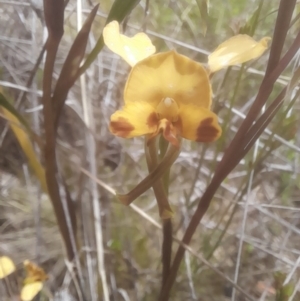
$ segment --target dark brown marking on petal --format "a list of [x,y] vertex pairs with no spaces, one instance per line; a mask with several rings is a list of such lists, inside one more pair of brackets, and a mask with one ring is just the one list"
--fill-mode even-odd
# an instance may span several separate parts
[[151,128],[157,125],[159,121],[159,120],[156,113],[154,112],[152,112],[147,119],[146,124]]
[[210,126],[211,124],[212,122],[213,124],[213,119],[214,118],[210,117],[205,119],[199,124],[202,126],[208,126],[206,125]]
[[121,117],[119,117],[117,121],[111,121],[110,124],[110,130],[114,135],[125,138],[128,137],[131,132],[135,129],[133,125],[125,118]]
[[211,117],[207,118],[202,121],[197,129],[197,137],[196,141],[201,142],[211,142],[215,140],[216,140],[220,133],[220,131],[217,127],[213,125],[213,119],[214,118]]

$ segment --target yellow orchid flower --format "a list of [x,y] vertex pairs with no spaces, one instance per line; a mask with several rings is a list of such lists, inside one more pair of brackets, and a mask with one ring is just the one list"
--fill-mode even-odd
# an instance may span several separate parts
[[162,132],[165,139],[174,145],[178,145],[177,137],[180,136],[190,140],[202,142],[210,142],[216,140],[221,134],[221,129],[218,124],[217,117],[214,113],[210,111],[211,99],[211,88],[207,72],[202,65],[174,51],[169,51],[150,56],[136,64],[132,69],[127,81],[124,92],[124,99],[125,105],[123,109],[116,112],[111,116],[110,129],[113,134],[125,138],[130,138],[149,134],[153,137]]
[[41,291],[43,286],[43,282],[48,279],[48,277],[44,270],[35,264],[29,261],[30,260],[26,260],[24,261],[24,265],[26,272],[26,279],[25,277],[23,288],[22,288],[20,297],[22,301],[30,301]]
[[207,72],[202,65],[174,51],[170,51],[153,55],[155,49],[147,35],[141,33],[129,38],[119,33],[119,24],[115,20],[104,27],[103,35],[105,44],[113,51],[121,56],[133,67],[127,81],[124,93],[125,107],[111,115],[110,130],[114,135],[125,138],[131,138],[136,136],[147,135],[153,137],[162,132],[165,139],[174,145],[178,145],[178,136],[194,141],[205,142],[210,142],[218,139],[221,134],[221,129],[218,123],[216,115],[210,111],[211,99],[211,88]]
[[[128,205],[151,187],[153,187],[157,201],[161,218],[168,219],[172,217],[173,213],[168,201],[168,196],[163,185],[162,178],[169,175],[165,174],[179,155],[180,137],[193,141],[204,142],[212,142],[219,138],[222,132],[216,115],[210,110],[211,104],[211,87],[208,72],[212,72],[233,64],[238,64],[260,56],[266,48],[264,39],[258,43],[248,36],[233,38],[222,44],[209,58],[209,71],[204,68],[201,64],[183,55],[179,54],[175,50],[154,54],[155,48],[148,37],[144,34],[138,34],[131,38],[126,37],[119,32],[119,24],[115,21],[105,26],[103,34],[104,42],[113,52],[118,54],[132,66],[131,70],[126,83],[124,93],[124,107],[112,114],[109,128],[114,135],[125,138],[129,138],[146,135],[147,139],[145,147],[149,175],[127,194],[116,194],[123,204]],[[156,142],[153,138],[160,134],[171,144],[161,161],[156,158],[158,151]],[[245,44],[239,47],[240,42],[245,42]]]

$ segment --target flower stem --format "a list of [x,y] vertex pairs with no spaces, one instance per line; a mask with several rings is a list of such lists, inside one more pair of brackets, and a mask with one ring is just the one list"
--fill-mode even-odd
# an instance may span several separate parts
[[166,172],[169,167],[174,163],[177,158],[179,154],[180,150],[179,148],[172,145],[171,144],[165,156],[161,162],[151,171],[149,175],[127,194],[118,194],[117,196],[118,198],[123,204],[128,205],[154,185],[156,181],[158,181]]
[[[170,166],[167,172],[162,176],[164,177],[153,184],[153,188],[157,201],[160,213],[163,220],[163,233],[162,256],[162,281],[161,287],[162,289],[169,275],[171,263],[172,247],[172,222],[170,214],[166,216],[165,212],[170,212],[171,209],[168,200],[168,196],[169,176]],[[157,139],[153,139],[153,140],[145,144],[145,150],[146,156],[149,172],[150,172],[158,165],[158,160]],[[160,154],[160,160],[162,160],[166,154],[168,147],[168,143],[165,139],[161,138],[159,142]],[[171,211],[172,215],[174,213]]]
[[172,250],[173,237],[172,236],[173,229],[172,222],[171,218],[163,220],[163,233],[162,254],[162,266],[163,264],[162,273],[162,281],[161,290],[163,290],[165,284],[169,276],[171,264]]
[[[168,199],[166,188],[165,190],[164,187],[162,179],[159,179],[159,180],[154,183],[153,183],[152,187],[154,191],[157,202],[159,209],[159,213],[161,218],[163,219],[167,219],[172,217],[173,216],[173,212],[169,204]],[[157,167],[158,163],[158,159],[156,143],[156,139],[151,140],[148,144],[146,139],[145,144],[145,149],[147,164],[149,172],[150,173]]]
[[[163,220],[163,232],[162,255],[162,279],[161,290],[163,290],[165,284],[169,276],[171,264],[172,251],[173,235],[172,237],[173,231],[172,221],[171,218],[167,219]],[[160,154],[160,158],[164,157],[168,148],[169,142],[167,142],[161,135],[159,142]],[[168,198],[169,190],[169,186],[170,166],[162,178],[163,186],[166,195]]]

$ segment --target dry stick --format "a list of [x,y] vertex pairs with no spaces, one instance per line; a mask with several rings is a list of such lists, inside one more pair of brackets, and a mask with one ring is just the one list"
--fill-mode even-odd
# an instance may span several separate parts
[[[97,12],[99,4],[95,6],[82,27],[82,5],[81,0],[77,0],[77,23],[79,31],[70,51],[67,59],[72,71],[72,64],[74,67],[74,60],[79,57],[76,67],[74,77],[70,76],[68,79],[70,86],[67,86],[66,95],[62,94],[63,97],[56,99],[61,101],[57,105],[58,110],[56,113],[57,121],[59,117],[59,110],[61,110],[64,105],[65,99],[69,89],[74,83],[76,79],[76,74],[79,70],[80,62],[83,58],[91,26]],[[104,301],[109,301],[109,290],[105,267],[104,245],[103,236],[103,220],[101,216],[102,209],[99,200],[99,192],[96,183],[92,181],[90,186],[91,190],[94,227],[94,231],[96,243],[98,273],[100,277],[101,281]],[[95,126],[94,117],[90,103],[88,101],[86,87],[86,79],[85,74],[82,74],[80,78],[81,93],[84,117],[84,121],[86,126],[86,131],[87,157],[90,171],[95,176],[97,172],[96,155],[96,149],[94,137],[88,129],[95,131]],[[62,71],[60,78],[62,75],[62,85],[64,85],[64,75]],[[65,73],[68,71],[68,64],[64,64],[66,65]]]
[[60,195],[57,179],[57,170],[55,149],[56,141],[56,137],[54,127],[54,120],[51,93],[52,76],[54,68],[54,64],[59,44],[63,34],[63,13],[64,8],[63,1],[54,1],[44,0],[45,19],[49,35],[46,44],[46,48],[47,52],[44,71],[43,82],[43,97],[42,95],[45,134],[45,172],[49,195],[52,202],[59,228],[63,238],[66,248],[67,256],[70,261],[73,260],[75,254],[73,249],[65,213]]
[[[224,179],[240,161],[241,157],[236,157],[236,160],[232,160],[232,153],[242,149],[245,145],[241,145],[241,141],[245,141],[245,133],[248,131],[262,107],[266,102],[273,89],[273,86],[278,76],[279,76],[278,71],[285,68],[292,59],[299,48],[300,41],[299,37],[300,33],[299,33],[293,44],[284,58],[284,60],[281,60],[277,66],[269,67],[272,72],[271,76],[266,76],[263,81],[255,101],[236,135],[224,155],[210,184],[207,188],[202,197],[195,213],[192,218],[183,238],[182,243],[189,244],[192,237],[203,216],[207,210],[216,191]],[[286,37],[288,29],[287,23],[289,24],[293,9],[288,9],[282,5],[285,0],[281,0],[281,8],[278,13],[277,24],[273,42],[272,48],[282,45],[281,39]],[[164,288],[160,296],[159,301],[167,301],[177,273],[185,251],[184,247],[179,247],[172,265],[170,275]],[[273,61],[279,61],[280,53],[273,51]],[[281,26],[282,15],[289,19],[289,21],[284,22],[281,32],[278,28]],[[261,127],[261,132],[267,126],[271,119]],[[294,9],[295,4],[294,0],[288,4]],[[257,131],[255,138],[251,141],[255,142],[259,135]],[[252,145],[248,145],[247,150],[248,151]],[[279,39],[278,43],[275,42]],[[246,154],[244,151],[243,156]]]
[[[54,95],[56,94],[55,128],[57,128],[60,115],[65,103],[65,100],[70,89],[73,85],[76,79],[76,72],[77,74],[82,59],[84,55],[91,26],[97,11],[99,4],[92,10],[83,26],[82,17],[82,0],[77,0],[77,27],[78,33],[72,45],[63,67],[56,85]],[[96,241],[97,261],[98,273],[93,272],[92,257],[88,251],[86,254],[91,301],[97,300],[97,292],[98,274],[99,274],[102,283],[103,299],[105,301],[109,301],[109,293],[104,262],[104,250],[103,243],[102,222],[98,188],[94,182],[89,181],[91,191],[92,199],[94,230]],[[89,170],[95,175],[97,166],[95,156],[95,142],[92,134],[89,129],[95,130],[94,127],[94,117],[88,101],[86,86],[86,77],[84,73],[80,78],[80,86],[83,109],[84,121],[86,128],[86,141],[87,159],[89,166]],[[82,224],[84,228],[84,237],[86,241],[87,221],[82,219]],[[94,279],[97,274],[97,280]]]

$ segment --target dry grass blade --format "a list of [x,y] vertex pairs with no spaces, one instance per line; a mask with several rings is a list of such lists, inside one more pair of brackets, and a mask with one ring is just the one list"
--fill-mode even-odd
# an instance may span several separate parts
[[49,36],[53,36],[53,38],[60,40],[63,34],[64,30],[63,28],[64,24],[64,7],[65,5],[63,0],[54,1],[50,0],[45,0],[43,1],[44,5],[44,13],[46,25],[49,35]]
[[277,66],[279,62],[288,31],[290,27],[291,21],[292,16],[296,5],[296,0],[291,0],[288,2],[284,1],[280,1],[278,10],[278,14],[275,26],[272,44],[270,52],[270,55],[266,72],[267,77]]
[[81,29],[78,33],[72,45],[61,71],[57,82],[55,88],[52,98],[53,103],[55,128],[57,128],[61,112],[70,88],[73,86],[77,78],[81,62],[85,54],[86,47],[88,39],[92,24],[96,15],[99,5],[100,4],[96,5],[88,16],[84,24]]
[[47,185],[45,179],[45,171],[43,167],[40,163],[32,145],[30,137],[26,131],[23,128],[18,118],[14,116],[11,112],[3,108],[2,109],[2,110],[4,114],[7,118],[10,124],[10,126],[14,133],[25,155],[27,156],[29,163],[37,178],[40,181],[43,191],[47,193]]
[[52,77],[57,50],[63,33],[64,5],[63,1],[44,1],[45,19],[49,34],[46,46],[47,55],[46,56],[45,66],[43,80],[43,95],[42,99],[43,103],[44,126],[45,130],[45,169],[48,191],[51,199],[58,223],[66,248],[67,256],[70,261],[74,260],[75,252],[71,232],[75,233],[75,225],[69,224],[66,215],[70,213],[66,209],[74,210],[74,208],[64,207],[60,194],[59,183],[55,149],[56,149],[56,137],[54,125],[54,116],[52,99],[51,94]]

